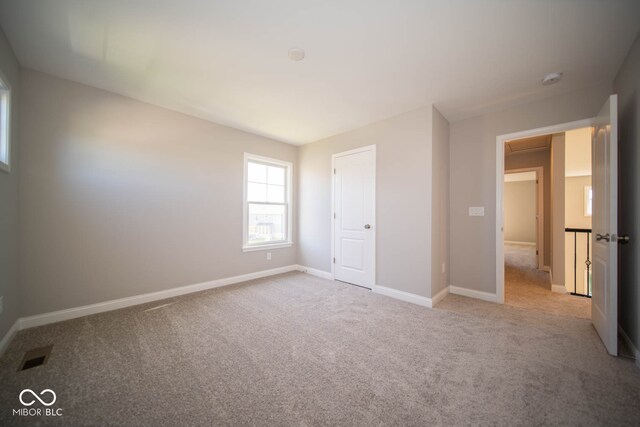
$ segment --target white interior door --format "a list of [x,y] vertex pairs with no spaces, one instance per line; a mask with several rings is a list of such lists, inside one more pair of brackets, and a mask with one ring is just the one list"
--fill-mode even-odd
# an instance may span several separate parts
[[592,284],[592,321],[608,352],[613,355],[617,355],[617,294],[618,290],[617,281],[617,160],[617,95],[611,95],[598,115],[594,128],[592,154],[593,172],[592,182],[593,194],[593,212],[592,223],[594,239],[593,247]]
[[372,289],[374,285],[375,255],[375,147],[371,146],[333,156],[334,176],[333,188],[334,206],[334,260],[334,266],[333,270],[335,279]]

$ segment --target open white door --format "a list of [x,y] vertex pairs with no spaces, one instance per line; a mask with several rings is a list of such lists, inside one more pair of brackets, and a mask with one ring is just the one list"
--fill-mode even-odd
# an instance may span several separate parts
[[334,155],[333,160],[334,172],[333,193],[334,215],[333,226],[334,248],[333,271],[335,279],[372,289],[374,285],[375,251],[375,145]]
[[617,95],[611,95],[596,118],[594,128],[592,153],[593,171],[592,183],[593,193],[593,210],[592,225],[595,238],[593,246],[592,287],[592,321],[608,352],[613,355],[618,355],[617,340],[617,305],[618,301],[617,266],[617,209],[618,205],[617,178]]

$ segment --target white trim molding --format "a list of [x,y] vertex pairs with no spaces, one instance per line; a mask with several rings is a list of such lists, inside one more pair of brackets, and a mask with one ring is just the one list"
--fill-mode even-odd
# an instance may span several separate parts
[[477,299],[490,302],[498,302],[497,295],[485,292],[470,289],[461,287],[454,286],[450,286],[449,291],[450,293],[463,296]]
[[305,273],[325,279],[329,280],[333,280],[333,278],[331,272],[327,272],[325,271],[312,268],[301,265],[297,265],[295,270]]
[[450,288],[448,285],[434,296],[432,298],[432,306],[434,307],[447,296],[450,292]]
[[[593,126],[595,118],[589,118],[581,120],[528,130],[505,134],[496,136],[496,213],[495,222],[496,284],[496,302],[504,304],[505,279],[504,274],[504,176],[505,173],[504,146],[506,142],[511,140],[550,134],[576,129]],[[452,289],[450,293],[455,293]]]
[[432,308],[433,304],[431,299],[426,297],[387,287],[377,285],[372,289],[374,293],[377,293],[389,297],[411,303],[429,308]]
[[565,286],[564,285],[552,284],[551,287],[552,287],[552,291],[555,292],[559,293],[566,294],[568,293]]
[[190,285],[124,298],[68,309],[26,317],[19,319],[19,330],[35,327],[85,316],[119,309],[170,298],[225,286],[297,270],[297,265],[291,265],[282,267],[241,275]]
[[636,367],[640,368],[640,352],[633,343],[624,330],[620,324],[618,326],[618,330],[620,335],[627,345],[630,348],[634,355]]
[[519,245],[532,246],[536,246],[536,242],[532,242],[514,241],[506,241],[505,239],[504,243],[507,244]]

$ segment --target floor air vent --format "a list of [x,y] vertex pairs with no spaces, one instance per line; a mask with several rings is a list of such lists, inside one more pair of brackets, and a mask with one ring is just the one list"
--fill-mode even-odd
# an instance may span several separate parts
[[28,351],[23,358],[18,371],[22,371],[46,364],[49,358],[53,345],[48,346],[34,349]]

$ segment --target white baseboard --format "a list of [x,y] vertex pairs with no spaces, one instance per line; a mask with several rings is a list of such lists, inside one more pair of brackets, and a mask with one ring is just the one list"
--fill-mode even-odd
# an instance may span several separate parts
[[535,246],[536,244],[535,242],[531,242],[515,241],[506,241],[505,239],[504,243],[507,244],[521,245],[530,246]]
[[434,307],[449,294],[450,290],[449,285],[432,297],[432,306]]
[[551,267],[547,265],[544,265],[542,269],[544,271],[551,273]]
[[9,344],[13,338],[20,328],[20,322],[18,318],[7,332],[0,342],[0,357],[2,356],[9,345]]
[[372,290],[376,293],[393,298],[407,302],[430,308],[433,306],[432,301],[430,298],[425,297],[391,288],[376,285]]
[[497,295],[480,291],[465,288],[454,286],[450,286],[449,291],[450,293],[468,297],[490,302],[497,302]]
[[324,271],[304,266],[300,265],[296,266],[297,271],[303,272],[311,275],[330,280],[333,280],[333,275],[329,272]]
[[552,291],[555,292],[564,294],[568,293],[565,286],[563,285],[552,284],[551,287],[552,287]]
[[635,359],[635,363],[638,368],[640,368],[640,352],[633,343],[624,330],[621,326],[622,325],[618,325],[618,330],[621,336],[625,342],[632,351],[634,355]]
[[109,311],[192,293],[220,287],[297,270],[297,265],[286,266],[232,277],[219,279],[207,282],[168,289],[161,291],[124,298],[68,309],[37,315],[26,317],[19,319],[19,328],[20,330],[85,316]]

